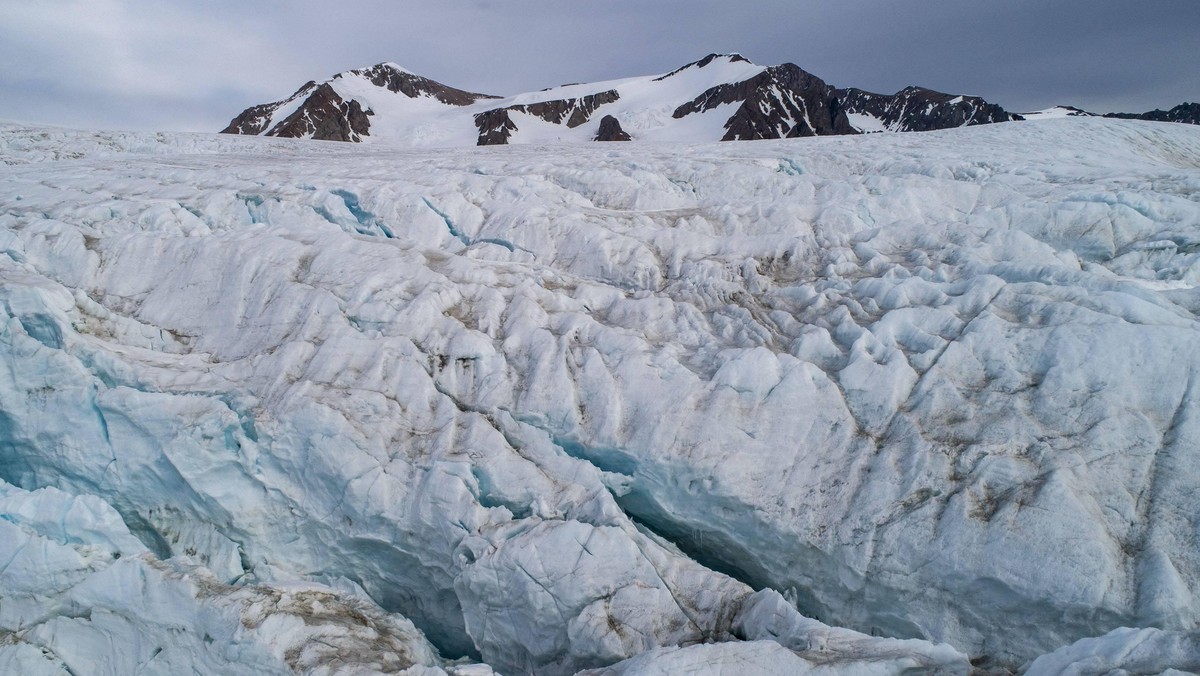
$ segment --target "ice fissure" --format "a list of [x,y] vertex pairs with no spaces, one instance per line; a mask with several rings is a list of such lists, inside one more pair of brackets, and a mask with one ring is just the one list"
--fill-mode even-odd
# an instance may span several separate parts
[[417,673],[638,673],[740,664],[778,673],[967,673],[971,666],[1048,669],[1100,650],[1114,669],[1150,657],[1121,647],[1151,640],[1169,668],[1185,669],[1198,615],[1195,375],[1200,254],[1186,246],[1200,226],[1197,168],[1178,159],[1200,154],[1200,131],[1184,125],[1074,118],[923,134],[715,145],[415,151],[258,138],[53,132],[0,125],[0,312],[0,562],[0,632],[0,669],[54,674],[98,659],[123,673],[147,667],[208,673],[281,673],[346,668]]

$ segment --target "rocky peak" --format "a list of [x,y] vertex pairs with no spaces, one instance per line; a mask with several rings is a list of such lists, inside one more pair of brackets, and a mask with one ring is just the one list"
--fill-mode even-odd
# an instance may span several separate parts
[[327,83],[316,86],[303,105],[271,129],[269,135],[288,138],[311,138],[325,140],[359,142],[369,132],[371,111],[363,109],[359,101],[355,100],[346,101]]
[[711,64],[716,61],[723,61],[729,63],[743,62],[748,63],[752,63],[750,60],[738,53],[723,54],[711,53],[701,59],[687,64],[655,79],[655,81],[662,81],[674,76],[686,70],[693,68],[703,68]]
[[893,95],[878,94],[854,88],[836,90],[835,94],[843,111],[850,115],[860,115],[872,118],[884,128],[893,131],[926,131],[938,129],[1020,120],[1021,116],[1009,112],[976,96],[953,95],[917,86],[908,86]]
[[220,132],[226,134],[261,135],[268,131],[272,125],[273,116],[276,111],[298,99],[309,96],[317,87],[316,81],[309,81],[291,96],[281,101],[253,106],[247,109],[233,119],[227,127]]
[[725,124],[726,133],[721,140],[747,140],[855,133],[831,95],[834,90],[821,79],[790,63],[768,68],[759,74],[744,81],[716,86],[676,109],[673,115],[677,119],[692,114],[706,112],[724,104],[742,103]]

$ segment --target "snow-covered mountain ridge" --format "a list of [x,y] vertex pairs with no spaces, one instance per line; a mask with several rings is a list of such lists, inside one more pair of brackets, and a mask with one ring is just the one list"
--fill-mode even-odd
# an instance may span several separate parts
[[737,54],[712,54],[666,74],[595,83],[567,85],[504,98],[461,91],[425,78],[392,63],[340,73],[322,83],[309,82],[286,100],[251,107],[234,119],[223,132],[228,133],[361,142],[378,140],[405,146],[451,146],[631,140],[695,142],[789,138],[818,135],[853,134],[865,131],[920,131],[1020,119],[981,98],[948,95],[912,86],[890,96],[835,88],[793,64],[762,67]]
[[101,134],[0,125],[0,563],[0,673],[238,673],[335,672],[670,673],[735,667],[745,673],[966,673],[975,667],[1027,667],[1030,674],[1200,670],[1200,532],[1198,379],[1200,372],[1200,128],[1080,117],[916,134],[668,146],[630,144],[418,150],[282,139],[176,134]]
[[[1191,103],[1185,102],[1165,111],[1160,109],[1142,113],[1105,113],[1103,117],[1119,119],[1130,119],[1161,122],[1173,122],[1200,125],[1200,103]],[[1021,114],[1026,119],[1053,119],[1062,117],[1085,116],[1097,116],[1097,114],[1088,112],[1077,107],[1060,105],[1052,108],[1034,112]]]

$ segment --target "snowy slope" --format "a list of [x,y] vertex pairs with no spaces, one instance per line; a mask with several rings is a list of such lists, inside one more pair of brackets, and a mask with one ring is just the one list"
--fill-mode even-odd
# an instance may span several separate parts
[[[1047,653],[1041,674],[1103,651],[1107,665],[1191,669],[1200,599],[1199,391],[1200,359],[1200,130],[1190,126],[1075,118],[920,134],[685,146],[588,145],[431,151],[233,136],[108,134],[0,126],[0,302],[0,558],[26,557],[0,571],[0,668],[80,669],[98,659],[114,672],[227,668],[334,670],[331,654],[361,655],[361,669],[471,669],[444,659],[482,660],[504,673],[670,673],[697,665],[752,665],[782,673],[967,673],[967,659],[1014,668]],[[1160,652],[1132,655],[1120,627],[1159,627]],[[110,648],[83,653],[83,635]],[[138,652],[113,650],[143,636]]]
[[510,143],[551,143],[591,141],[596,136],[600,119],[605,115],[612,115],[619,120],[623,129],[639,140],[654,141],[678,141],[719,140],[724,133],[724,125],[733,111],[725,107],[677,119],[672,116],[676,109],[712,88],[726,83],[743,81],[763,72],[766,68],[739,58],[724,56],[707,61],[700,61],[670,73],[614,81],[557,87],[534,93],[519,95],[484,106],[490,108],[576,98],[597,92],[614,91],[620,96],[616,101],[598,107],[587,123],[574,129],[529,116],[523,118]]
[[1027,120],[1059,119],[1067,117],[1085,117],[1094,116],[1093,114],[1071,106],[1063,106],[1059,105],[1047,109],[1021,114]]

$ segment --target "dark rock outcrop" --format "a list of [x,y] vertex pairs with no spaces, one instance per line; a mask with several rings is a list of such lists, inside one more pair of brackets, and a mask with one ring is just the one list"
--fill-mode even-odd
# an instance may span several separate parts
[[491,110],[475,115],[475,123],[479,133],[477,145],[494,145],[507,143],[512,131],[517,129],[510,116],[509,112],[520,112],[535,116],[554,124],[564,124],[569,128],[574,128],[586,123],[598,107],[619,100],[619,93],[615,90],[609,90],[582,97],[516,105]]
[[325,140],[358,142],[368,133],[370,126],[369,111],[364,111],[357,100],[344,101],[329,84],[322,84],[316,88],[303,105],[269,131],[267,135],[289,138],[309,138]]
[[603,142],[616,141],[628,141],[632,140],[631,136],[623,130],[617,118],[611,115],[606,115],[601,120],[597,135],[594,140]]
[[510,116],[509,112],[519,112],[532,115],[554,124],[564,124],[569,128],[577,127],[587,122],[598,107],[619,100],[619,94],[614,89],[577,98],[554,100],[529,104],[521,104],[491,110],[475,115],[475,123],[479,133],[477,145],[494,145],[507,143],[513,131],[517,129]]
[[877,119],[889,129],[895,131],[924,131],[1019,120],[1024,119],[978,97],[947,94],[919,87],[908,87],[892,95],[877,94],[854,88],[837,90],[836,95],[844,112],[865,114]]
[[477,145],[483,146],[507,144],[512,133],[518,129],[509,114],[509,109],[501,108],[478,114],[474,117],[475,124],[478,129],[478,136]]
[[512,110],[519,110],[540,117],[548,122],[559,124],[565,123],[567,127],[572,128],[579,126],[589,121],[592,115],[598,107],[617,101],[621,97],[616,90],[608,90],[602,92],[572,99],[550,101],[513,107]]
[[692,62],[674,70],[664,75],[654,79],[655,82],[661,82],[691,68],[702,68],[721,58],[726,58],[730,63],[740,62],[751,63],[748,59],[737,53],[723,55],[714,53],[711,53],[697,61]]
[[1127,113],[1108,113],[1103,117],[1125,119],[1134,119],[1151,121],[1172,122],[1192,124],[1200,124],[1200,103],[1192,102],[1185,102],[1166,111],[1158,109],[1144,113],[1137,114]]
[[819,78],[790,63],[769,68],[758,75],[741,82],[724,84],[709,89],[693,100],[677,108],[673,114],[676,119],[710,110],[725,104],[742,103],[725,124],[726,132],[721,141],[790,138],[807,136],[855,133],[833,94],[835,90]]
[[277,102],[257,105],[247,109],[233,119],[229,125],[219,133],[231,134],[260,135],[267,131],[274,112],[298,99],[309,96],[317,87],[316,82],[310,81],[288,98]]

